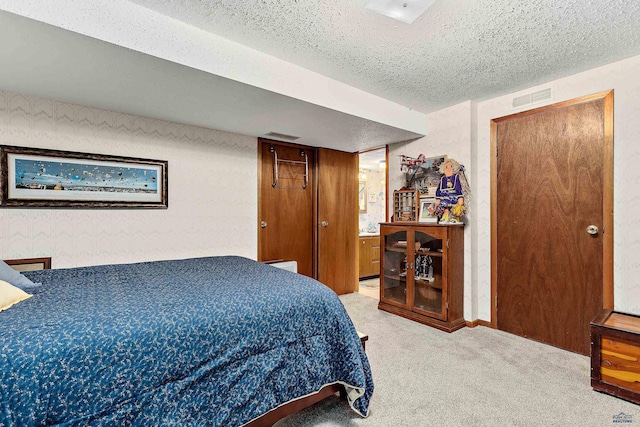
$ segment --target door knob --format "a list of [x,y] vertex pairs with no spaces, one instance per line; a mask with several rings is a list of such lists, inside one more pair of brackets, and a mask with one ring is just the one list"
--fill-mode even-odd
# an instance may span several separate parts
[[586,228],[586,232],[589,234],[594,235],[598,233],[598,227],[595,225],[590,225]]
[[321,225],[324,227],[327,227],[328,226],[328,222],[326,221],[322,221]]
[[265,221],[261,221],[260,226],[262,227],[260,228],[265,228],[267,227],[267,223]]

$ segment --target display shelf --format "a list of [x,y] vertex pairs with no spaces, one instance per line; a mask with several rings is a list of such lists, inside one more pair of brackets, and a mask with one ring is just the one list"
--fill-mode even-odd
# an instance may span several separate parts
[[[403,222],[381,223],[380,247],[384,249],[381,259],[381,269],[383,273],[381,281],[379,309],[384,310],[450,332],[465,326],[463,315],[463,227],[459,225],[422,224]],[[432,280],[424,280],[428,275]]]

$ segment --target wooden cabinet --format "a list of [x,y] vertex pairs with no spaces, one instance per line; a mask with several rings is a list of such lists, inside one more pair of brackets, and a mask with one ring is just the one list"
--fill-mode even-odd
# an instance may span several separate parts
[[380,244],[382,250],[380,298],[378,308],[440,329],[448,332],[452,332],[465,326],[463,314],[463,297],[464,275],[463,271],[464,241],[463,225],[437,224],[422,224],[414,222],[381,223]]
[[591,323],[591,384],[594,389],[609,394],[640,404],[640,317],[632,315],[614,312],[606,309],[602,314],[596,317]]
[[361,236],[359,239],[359,278],[377,276],[380,274],[380,236]]

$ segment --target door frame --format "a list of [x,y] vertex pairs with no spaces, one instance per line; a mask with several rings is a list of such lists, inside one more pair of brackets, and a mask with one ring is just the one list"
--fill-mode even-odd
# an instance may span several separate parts
[[614,90],[612,89],[593,94],[497,118],[490,121],[491,193],[491,317],[490,327],[497,329],[497,276],[498,270],[497,247],[497,191],[498,185],[497,178],[498,170],[497,166],[498,124],[502,122],[551,110],[602,99],[604,104],[603,119],[604,132],[603,151],[603,235],[603,309],[613,309],[613,210],[613,186],[614,182],[613,171],[614,166],[613,151]]
[[359,155],[365,153],[378,150],[385,149],[385,211],[385,217],[384,222],[389,222],[389,168],[389,144],[386,145],[362,150],[356,153],[358,156],[358,163],[357,167],[360,168],[359,163]]

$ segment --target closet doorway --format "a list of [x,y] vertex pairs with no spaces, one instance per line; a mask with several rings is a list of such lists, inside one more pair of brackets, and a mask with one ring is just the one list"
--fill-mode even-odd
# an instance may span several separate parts
[[492,227],[492,325],[498,329],[585,355],[590,351],[589,323],[604,307],[613,308],[613,91],[608,91],[492,120]]
[[387,171],[388,153],[388,146],[365,151],[359,153],[358,198],[359,213],[358,218],[359,241],[358,246],[359,283],[358,292],[364,295],[379,299],[380,249],[379,223],[387,221],[388,213],[388,175]]
[[258,205],[258,261],[288,260],[297,261],[298,273],[317,279],[339,294],[354,292],[358,281],[357,262],[357,229],[356,212],[357,154],[259,138]]

